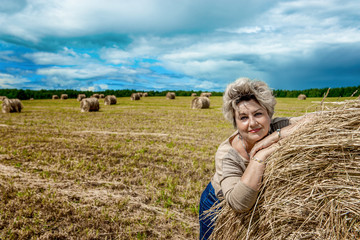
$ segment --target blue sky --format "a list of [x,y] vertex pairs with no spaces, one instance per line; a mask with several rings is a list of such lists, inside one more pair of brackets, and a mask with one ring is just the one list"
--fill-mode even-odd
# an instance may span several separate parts
[[239,77],[247,77],[266,81],[272,89],[299,89],[354,86],[360,86],[360,5],[357,1],[323,0],[270,1],[218,0],[105,0],[0,0],[0,88],[45,89],[71,89],[100,91],[109,89],[164,90],[187,90],[224,91],[226,85]]

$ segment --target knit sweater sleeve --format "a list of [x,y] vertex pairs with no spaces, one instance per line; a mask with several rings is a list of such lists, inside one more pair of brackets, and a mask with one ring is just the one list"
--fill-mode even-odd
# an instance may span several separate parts
[[241,181],[241,177],[246,169],[246,164],[242,158],[236,153],[236,150],[232,149],[225,157],[223,161],[223,177],[220,183],[225,199],[232,209],[238,212],[244,212],[250,210],[254,204],[257,198],[258,191],[254,190],[245,184]]

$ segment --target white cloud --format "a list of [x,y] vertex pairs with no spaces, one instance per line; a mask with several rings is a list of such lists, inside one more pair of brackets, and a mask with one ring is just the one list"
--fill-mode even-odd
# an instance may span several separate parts
[[28,79],[17,76],[15,76],[8,74],[0,73],[0,87],[3,88],[11,88],[18,87],[22,88],[23,87],[28,83],[30,83],[30,80]]
[[15,51],[0,51],[0,59],[11,62],[23,62],[23,60],[16,56],[14,52]]
[[66,79],[89,79],[103,76],[115,74],[119,72],[119,70],[113,67],[104,66],[100,65],[86,65],[88,66],[69,68],[71,67],[66,67],[62,68],[58,67],[42,68],[37,70],[37,74],[48,76],[55,76],[62,77]]
[[80,65],[86,63],[88,64],[91,60],[89,55],[87,54],[78,54],[72,49],[65,47],[64,46],[63,50],[57,53],[47,52],[42,52],[28,53],[24,54],[24,57],[31,60],[35,63],[41,65]]

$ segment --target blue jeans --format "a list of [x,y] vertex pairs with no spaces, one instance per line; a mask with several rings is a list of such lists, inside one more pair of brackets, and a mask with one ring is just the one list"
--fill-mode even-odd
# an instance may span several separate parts
[[199,213],[200,235],[200,237],[199,235],[200,240],[207,240],[211,234],[214,228],[213,223],[210,217],[206,218],[207,217],[202,216],[203,212],[210,209],[214,204],[218,204],[220,202],[219,201],[215,194],[214,189],[211,183],[211,181],[207,186],[205,190],[203,192],[201,196],[200,202]]

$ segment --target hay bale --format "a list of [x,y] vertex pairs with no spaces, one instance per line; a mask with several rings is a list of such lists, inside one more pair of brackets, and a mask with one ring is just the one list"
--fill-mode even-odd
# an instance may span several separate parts
[[196,97],[198,95],[196,93],[192,93],[191,95],[192,97]]
[[360,239],[360,141],[360,103],[354,101],[350,105],[329,111],[320,113],[307,123],[301,126],[292,136],[281,141],[280,148],[269,158],[263,177],[263,184],[257,202],[250,212],[242,213],[235,213],[225,202],[221,203],[223,207],[217,217],[215,230],[212,235],[212,239],[261,239],[265,240],[272,239]]
[[140,97],[143,97],[143,93],[139,92],[136,94],[139,94]]
[[212,93],[206,92],[204,92],[200,94],[200,97],[205,97],[210,98],[211,94]]
[[117,103],[117,100],[115,95],[109,95],[105,97],[104,102],[105,105],[112,105]]
[[143,97],[148,97],[148,93],[146,92],[144,92],[143,95]]
[[32,101],[35,99],[33,98],[28,99],[31,101]]
[[68,98],[68,94],[61,94],[61,100],[69,99]]
[[140,95],[137,93],[132,93],[130,99],[133,100],[140,100]]
[[175,92],[167,92],[166,97],[166,99],[175,99]]
[[77,102],[78,100],[79,102],[83,99],[87,97],[86,96],[85,94],[78,94],[77,98]]
[[306,100],[307,97],[305,96],[307,95],[301,94],[298,96],[298,100]]
[[105,95],[103,94],[99,94],[99,98],[102,99],[106,98],[105,97]]
[[197,97],[193,99],[191,104],[191,108],[194,109],[200,109],[209,108],[210,104],[210,99],[207,97]]
[[90,97],[92,98],[96,98],[99,99],[100,97],[100,95],[98,94],[94,94]]
[[85,98],[81,100],[80,104],[81,112],[86,112],[99,111],[100,108],[99,101],[96,97],[93,97],[89,98]]
[[4,101],[2,100],[7,99],[7,97],[5,96],[0,96],[0,101]]
[[19,112],[20,113],[23,108],[23,106],[20,100],[18,99],[7,99],[7,98],[3,100],[2,105],[2,112],[5,113]]
[[52,99],[54,100],[55,99],[59,99],[58,95],[52,95]]

